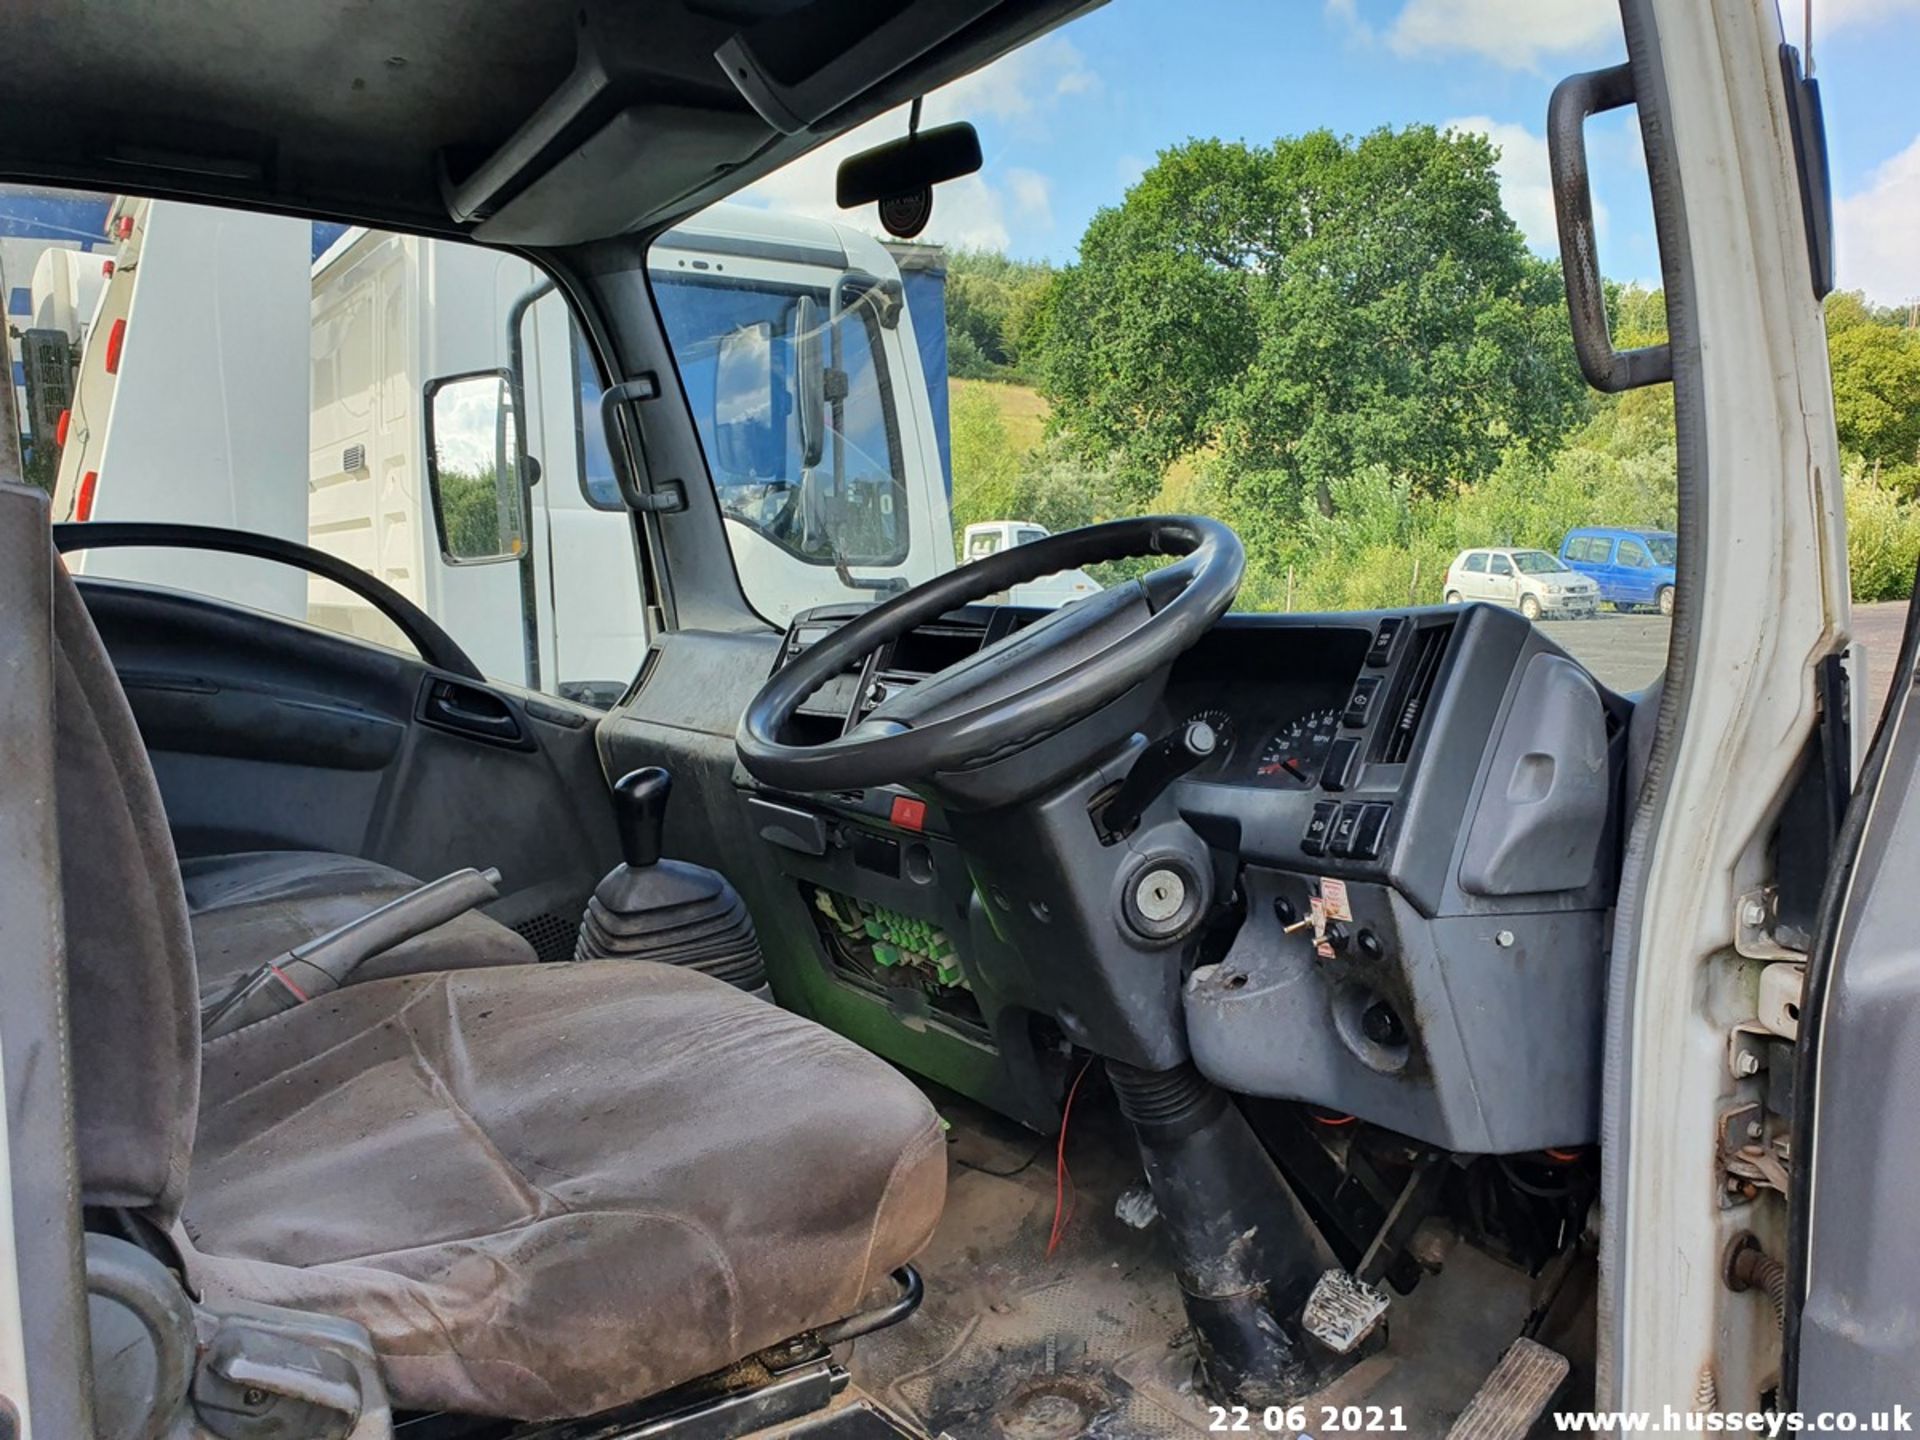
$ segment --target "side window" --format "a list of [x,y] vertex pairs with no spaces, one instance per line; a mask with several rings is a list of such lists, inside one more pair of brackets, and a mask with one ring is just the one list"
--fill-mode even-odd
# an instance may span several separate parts
[[1464,566],[1464,570],[1469,573],[1482,574],[1486,573],[1488,557],[1484,552],[1476,552],[1469,555]]
[[1016,532],[1015,545],[1024,545],[1034,543],[1047,537],[1047,531],[1037,527],[1025,527]]
[[[598,400],[590,363],[578,373],[569,307],[528,260],[484,247],[167,201],[75,195],[61,205],[71,224],[48,245],[72,247],[90,287],[65,328],[73,382],[71,417],[39,450],[57,519],[196,523],[303,543],[384,582],[436,620],[489,678],[569,695],[631,679],[646,641],[630,517],[597,513],[588,500],[611,474],[603,449],[578,421]],[[188,549],[76,551],[75,571],[182,590],[405,651],[412,647],[371,601],[293,566]],[[576,615],[564,611],[569,573],[593,577]],[[442,466],[430,465],[429,419],[445,446]],[[518,466],[521,440],[546,485]]]
[[1511,576],[1513,572],[1512,563],[1506,555],[1495,555],[1491,557],[1489,568],[1492,574],[1498,576]]
[[1651,562],[1646,548],[1636,540],[1624,539],[1619,542],[1619,565],[1630,568],[1647,568]]
[[1592,541],[1590,537],[1577,537],[1567,542],[1565,549],[1565,559],[1570,562],[1590,563],[1592,559]]

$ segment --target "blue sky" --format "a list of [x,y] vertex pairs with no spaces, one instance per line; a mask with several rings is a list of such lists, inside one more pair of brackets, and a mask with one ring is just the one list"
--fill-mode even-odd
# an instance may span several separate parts
[[[1563,74],[1624,59],[1616,7],[1607,0],[1179,0],[1115,1],[928,100],[927,123],[965,116],[979,125],[988,162],[981,176],[943,188],[927,238],[1001,248],[1017,255],[1068,260],[1095,209],[1115,203],[1158,150],[1194,135],[1260,141],[1321,126],[1356,135],[1384,124],[1451,123],[1486,132],[1503,148],[1502,182],[1509,210],[1541,254],[1555,251],[1543,136],[1548,92]],[[1814,60],[1824,91],[1838,210],[1840,283],[1892,304],[1920,296],[1920,0],[1815,0]],[[1658,273],[1644,171],[1629,113],[1594,122],[1590,132],[1603,267],[1616,278],[1654,280]],[[831,165],[876,133],[899,133],[901,120],[883,116],[855,142],[842,140],[755,189],[770,202],[828,215]],[[1800,40],[1800,0],[1787,0],[1789,39]]]

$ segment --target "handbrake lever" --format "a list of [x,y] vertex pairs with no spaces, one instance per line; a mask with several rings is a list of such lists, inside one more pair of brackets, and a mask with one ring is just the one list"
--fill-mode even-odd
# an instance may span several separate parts
[[497,897],[498,870],[468,868],[445,875],[299,946],[239,978],[225,993],[201,1008],[202,1041],[220,1037],[341,987],[360,964]]

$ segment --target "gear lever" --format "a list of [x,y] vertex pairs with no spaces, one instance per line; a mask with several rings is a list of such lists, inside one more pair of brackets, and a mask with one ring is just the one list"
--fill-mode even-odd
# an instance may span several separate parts
[[641,959],[695,968],[751,992],[765,993],[766,979],[763,959],[746,905],[725,878],[711,869],[662,857],[664,821],[672,786],[671,773],[659,767],[644,767],[625,774],[612,785],[614,815],[623,861],[602,879],[583,916],[575,953],[576,960]]
[[625,864],[632,870],[650,868],[659,861],[663,851],[663,836],[666,808],[672,787],[672,773],[658,766],[636,769],[621,777],[613,786],[616,825]]

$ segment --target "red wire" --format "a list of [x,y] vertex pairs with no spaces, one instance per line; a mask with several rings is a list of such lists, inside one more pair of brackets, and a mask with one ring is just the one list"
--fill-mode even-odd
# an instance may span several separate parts
[[1072,1182],[1066,1159],[1068,1127],[1075,1098],[1082,1082],[1092,1063],[1090,1055],[1080,1069],[1069,1090],[1064,1104],[1056,1156],[1056,1199],[1053,1223],[1046,1253],[1051,1258],[1063,1238],[1072,1211],[1070,1198]]

